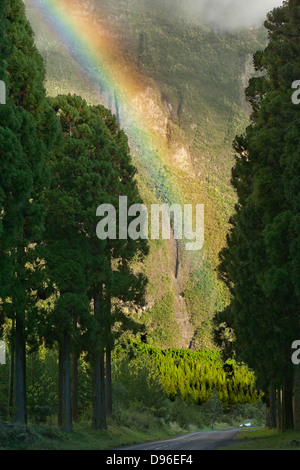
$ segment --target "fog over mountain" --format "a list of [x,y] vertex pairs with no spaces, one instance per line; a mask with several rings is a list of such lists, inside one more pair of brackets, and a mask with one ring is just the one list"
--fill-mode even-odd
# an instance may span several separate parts
[[257,26],[263,23],[268,12],[274,8],[283,5],[283,0],[199,0],[187,0],[181,4],[185,13],[189,15],[194,15],[208,25],[212,25],[222,30],[234,30],[249,27]]

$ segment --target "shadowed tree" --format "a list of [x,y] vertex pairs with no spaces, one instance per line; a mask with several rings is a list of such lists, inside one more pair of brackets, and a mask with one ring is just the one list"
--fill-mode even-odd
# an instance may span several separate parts
[[1,73],[7,88],[7,104],[0,106],[1,158],[1,175],[0,188],[1,216],[0,229],[2,290],[0,294],[2,299],[1,310],[6,318],[14,320],[15,330],[11,332],[12,340],[15,345],[15,373],[16,377],[15,396],[16,422],[26,423],[26,337],[32,326],[27,320],[28,314],[34,307],[35,302],[32,296],[32,287],[30,264],[34,257],[34,245],[41,236],[43,224],[43,208],[37,200],[37,196],[47,183],[47,158],[59,133],[59,128],[53,112],[47,102],[43,85],[44,71],[43,61],[34,44],[33,32],[25,16],[24,3],[19,0],[1,1],[1,36],[2,62]]
[[[67,431],[72,430],[70,387],[70,360],[71,350],[87,350],[93,370],[93,427],[99,429],[106,428],[104,372],[104,351],[113,347],[110,333],[113,320],[111,313],[111,301],[113,297],[123,298],[129,301],[133,301],[141,297],[144,278],[139,275],[134,275],[127,264],[139,253],[147,253],[145,241],[121,240],[98,240],[96,232],[96,209],[101,204],[112,204],[115,208],[119,202],[119,195],[128,195],[131,201],[140,203],[136,183],[134,179],[135,171],[127,151],[125,135],[119,130],[115,120],[105,108],[89,106],[81,97],[68,95],[50,99],[51,104],[60,123],[63,133],[63,141],[54,153],[49,166],[51,173],[51,182],[50,189],[44,193],[44,203],[47,209],[45,234],[39,252],[46,264],[44,273],[55,290],[56,298],[53,311],[45,314],[46,332],[49,339],[49,330],[55,330],[54,339],[58,342],[60,354],[59,423]],[[109,354],[106,366],[109,375]],[[114,279],[118,275],[118,286]]]
[[[234,349],[238,356],[254,369],[260,385],[267,395],[274,396],[274,390],[279,390],[278,397],[282,395],[282,404],[279,419],[281,429],[291,428],[300,419],[293,415],[293,365],[291,361],[291,345],[300,332],[298,260],[299,254],[298,208],[299,176],[297,160],[300,139],[299,110],[293,103],[291,86],[300,74],[299,58],[300,50],[299,46],[300,30],[299,26],[300,8],[298,1],[291,0],[269,13],[265,25],[269,32],[269,43],[265,50],[257,52],[253,58],[256,71],[261,72],[261,76],[251,79],[245,94],[252,106],[251,123],[244,136],[235,139],[236,163],[232,173],[232,182],[238,197],[235,213],[231,219],[232,228],[227,239],[227,246],[220,254],[220,276],[229,288],[232,296],[231,302],[227,308],[216,316],[217,325],[226,325],[234,331],[234,337],[230,349]],[[299,400],[300,396],[294,395],[294,400]],[[221,337],[219,328],[217,336]]]

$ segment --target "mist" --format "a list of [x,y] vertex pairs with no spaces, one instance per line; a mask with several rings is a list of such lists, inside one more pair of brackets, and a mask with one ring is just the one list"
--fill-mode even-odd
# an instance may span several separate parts
[[217,28],[221,30],[236,30],[244,28],[255,27],[263,24],[264,21],[268,12],[274,8],[282,5],[284,0],[185,0],[182,4],[183,11],[189,16],[194,16],[203,23]]

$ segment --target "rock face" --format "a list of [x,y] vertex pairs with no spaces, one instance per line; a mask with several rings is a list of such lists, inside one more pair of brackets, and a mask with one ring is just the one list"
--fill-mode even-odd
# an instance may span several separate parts
[[189,273],[186,270],[186,266],[182,263],[180,255],[180,247],[178,241],[174,239],[173,233],[169,243],[170,277],[174,293],[174,314],[175,320],[179,326],[179,332],[180,332],[178,340],[177,347],[187,349],[191,347],[194,335],[194,327],[191,323],[191,318],[187,308],[186,301],[183,294]]

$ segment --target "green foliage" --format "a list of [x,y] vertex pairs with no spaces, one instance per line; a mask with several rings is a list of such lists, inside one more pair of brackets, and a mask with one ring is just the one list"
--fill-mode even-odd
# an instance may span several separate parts
[[[79,357],[79,401],[82,411],[90,413],[92,393],[91,364],[105,348],[111,348],[121,328],[134,329],[129,317],[132,306],[143,305],[146,277],[137,273],[138,264],[148,252],[147,243],[128,240],[114,243],[97,241],[95,233],[95,208],[102,203],[112,203],[116,208],[119,195],[127,195],[130,203],[141,202],[126,135],[120,131],[114,116],[102,106],[91,106],[79,96],[65,95],[47,99],[43,81],[45,76],[44,62],[35,45],[33,32],[25,16],[24,4],[21,0],[2,1],[0,8],[0,45],[1,49],[0,76],[8,86],[8,105],[0,108],[0,149],[1,153],[0,200],[1,207],[0,230],[1,256],[0,291],[0,328],[5,327],[9,340],[17,339],[18,393],[25,403],[25,369],[27,373],[28,410],[30,418],[40,422],[48,419],[57,409],[57,398],[61,391],[61,377],[57,370],[57,357],[42,349],[59,344],[59,361],[63,345],[65,357]],[[233,37],[222,37],[190,25],[185,31],[172,22],[166,26],[159,15],[157,25],[149,22],[149,31],[142,37],[139,32],[145,18],[137,16],[137,3],[133,1],[130,10],[136,24],[128,30],[128,40],[134,50],[138,33],[138,67],[149,75],[156,69],[155,80],[162,79],[164,100],[173,111],[170,139],[178,139],[185,131],[192,155],[207,150],[208,145],[223,158],[223,144],[227,144],[234,127],[244,123],[243,119],[228,117],[231,112],[239,114],[239,96],[232,83],[226,89],[227,98],[223,99],[223,89],[214,94],[219,83],[215,75],[212,83],[209,77],[220,72],[219,65],[233,59],[232,51],[239,47]],[[200,427],[203,418],[192,419],[192,413],[205,403],[214,421],[217,417],[220,404],[212,398],[216,390],[223,407],[230,407],[236,403],[251,403],[258,399],[252,373],[237,364],[233,365],[234,375],[229,377],[218,354],[210,351],[157,350],[145,347],[134,358],[126,356],[114,363],[113,378],[122,393],[123,423],[139,419],[143,430],[157,422],[156,418],[177,416],[183,425],[189,420]],[[221,301],[218,294],[205,303],[197,300],[206,297],[216,286],[211,266],[206,265],[200,283],[196,271],[186,292],[195,325],[202,327],[211,311]],[[148,336],[161,347],[174,344],[177,331],[173,326],[174,314],[174,293],[169,287],[151,309],[152,330]],[[172,190],[166,165],[159,176],[157,191],[163,197]],[[286,218],[278,219],[267,235],[270,247],[269,255],[275,257],[272,240],[284,229]],[[208,185],[207,194],[223,206],[218,190],[213,183]],[[207,37],[213,46],[207,54],[200,42]],[[270,273],[268,277],[280,285],[280,273]],[[260,191],[266,180],[262,178],[257,188],[262,200],[266,196]],[[205,136],[213,122],[215,131],[210,134],[212,143]],[[192,124],[186,112],[187,106],[196,120]],[[171,56],[165,52],[173,37]],[[247,51],[255,40],[250,33]],[[186,184],[186,197],[191,195],[192,189]],[[198,94],[200,74],[203,93]],[[5,387],[0,389],[0,397],[3,401]],[[207,168],[208,174],[215,165],[214,161]],[[174,177],[181,177],[180,171],[174,170]],[[131,407],[126,416],[123,405]],[[270,289],[271,282],[262,286],[266,290]],[[129,312],[127,318],[123,310],[124,304]],[[87,351],[87,362],[80,354]],[[6,410],[2,400],[1,411]],[[25,368],[26,358],[31,359]]]
[[214,315],[215,311],[221,309],[219,308],[225,304],[226,294],[222,289],[218,280],[212,268],[212,264],[206,260],[201,263],[199,267],[192,272],[187,283],[184,293],[184,297],[191,316],[191,322],[195,328],[195,332],[193,340],[193,347],[196,349],[206,349],[214,347],[213,332],[211,321]]
[[48,417],[53,415],[56,409],[57,395],[55,391],[54,384],[50,378],[44,375],[38,378],[41,382],[34,385],[29,385],[27,390],[28,404],[28,409],[31,416],[34,421],[38,423],[46,422]]
[[0,420],[2,421],[6,419],[7,417],[7,404],[8,388],[9,372],[9,368],[8,364],[4,364],[6,365],[0,365]]
[[158,347],[171,346],[176,342],[176,333],[178,333],[178,326],[174,325],[174,291],[169,290],[163,295],[162,299],[156,301],[153,307],[152,307],[143,315],[141,319],[147,325],[147,329],[150,341]]
[[5,38],[1,47],[5,55],[1,60],[0,69],[7,87],[7,104],[0,109],[0,138],[1,154],[0,201],[1,209],[0,234],[1,280],[0,296],[1,300],[0,329],[6,324],[11,326],[10,319],[15,322],[11,332],[12,339],[15,343],[16,355],[16,419],[24,424],[26,420],[25,377],[25,344],[28,337],[34,334],[35,326],[33,321],[36,311],[36,300],[35,296],[38,280],[32,267],[38,262],[34,248],[42,234],[45,211],[38,198],[48,183],[47,159],[61,132],[53,111],[47,101],[43,81],[45,72],[43,60],[34,43],[33,32],[26,18],[24,5],[21,0],[12,0],[1,5],[2,34]]
[[164,391],[170,400],[174,401],[179,395],[183,401],[201,405],[209,401],[217,392],[218,398],[224,406],[229,408],[234,405],[256,402],[261,396],[260,392],[256,390],[255,383],[255,378],[252,372],[248,370],[246,366],[240,366],[233,361],[229,361],[224,364],[222,360],[219,352],[210,350],[202,350],[197,352],[189,350],[175,349],[165,349],[153,348],[142,343],[135,344],[137,353],[152,357],[158,369]]
[[44,348],[40,348],[40,349],[31,354],[28,362],[27,379],[27,399],[28,411],[31,421],[38,423],[44,423],[57,412],[57,378],[57,354],[53,351],[48,351]]
[[[236,404],[232,404],[229,408],[220,400],[214,388],[206,403],[199,405],[191,399],[184,399],[179,390],[174,400],[170,400],[164,388],[164,379],[171,368],[165,367],[165,375],[162,374],[158,366],[161,362],[158,358],[165,357],[165,364],[175,362],[178,366],[179,373],[184,364],[177,361],[181,358],[188,363],[184,370],[187,371],[192,358],[199,363],[205,364],[207,369],[205,379],[209,378],[207,370],[220,362],[220,355],[214,351],[200,351],[196,353],[192,351],[175,349],[167,350],[162,350],[139,343],[132,349],[116,349],[112,366],[113,390],[113,414],[111,425],[115,425],[119,428],[124,425],[127,430],[148,431],[162,427],[168,432],[177,432],[184,430],[188,432],[214,426],[218,423],[225,423],[229,426],[236,426],[249,421],[259,424],[264,421],[265,410],[259,400],[240,401]],[[58,374],[57,367],[58,353],[56,347],[51,350],[40,348],[38,352],[30,356],[27,367],[28,385],[28,414],[30,423],[48,424],[52,423],[57,410]],[[90,421],[92,384],[91,379],[91,367],[83,354],[79,359],[78,370],[79,382],[78,386],[79,418],[80,422],[85,425]],[[7,400],[5,387],[3,391],[3,399],[0,401],[3,419],[6,417]],[[5,385],[7,384],[9,364],[0,368]],[[43,434],[50,436],[51,430],[43,429]],[[245,378],[250,379],[247,372]],[[52,433],[58,432],[53,429]]]
[[[3,156],[1,160],[0,195],[1,212],[0,227],[1,286],[0,291],[0,329],[5,328],[12,345],[16,347],[16,412],[18,422],[26,423],[26,390],[31,413],[44,420],[51,411],[48,399],[52,400],[46,376],[41,378],[41,384],[26,386],[25,367],[28,352],[37,351],[40,345],[52,346],[57,341],[61,347],[60,364],[68,365],[71,351],[79,355],[83,349],[97,355],[105,347],[113,348],[111,305],[111,299],[134,304],[142,302],[146,277],[131,269],[130,262],[134,259],[140,261],[147,252],[147,242],[126,240],[116,244],[98,240],[96,233],[96,208],[102,203],[112,203],[116,208],[119,195],[128,195],[129,204],[141,202],[135,179],[136,170],[132,164],[126,135],[119,128],[115,117],[102,106],[90,106],[80,97],[71,95],[48,99],[44,87],[44,62],[36,47],[33,32],[26,18],[24,5],[21,0],[12,0],[1,5],[2,39],[1,47],[4,55],[0,64],[0,74],[7,84],[7,105],[0,107],[0,149]],[[91,301],[101,299],[92,315]],[[65,398],[69,391],[61,387]],[[68,377],[68,369],[63,372]]]
[[[291,101],[291,85],[299,74],[299,61],[294,59],[299,56],[299,4],[291,0],[270,12],[265,25],[269,32],[269,43],[264,51],[257,52],[254,57],[254,64],[260,75],[252,79],[246,91],[246,96],[252,107],[251,122],[244,135],[235,138],[236,164],[232,173],[232,182],[237,194],[236,212],[231,219],[231,229],[227,238],[227,247],[221,251],[219,273],[231,293],[230,305],[216,316],[217,336],[221,345],[224,328],[229,327],[235,334],[225,344],[228,354],[232,355],[234,350],[240,359],[247,362],[254,370],[260,385],[265,391],[283,387],[292,390],[293,374],[290,350],[295,337],[300,336],[298,311],[299,295],[298,259],[299,255],[299,209],[298,204],[299,182],[298,154],[299,142],[299,109]],[[291,399],[282,406],[291,406]]]
[[208,400],[202,407],[203,411],[210,420],[211,422],[211,427],[213,428],[215,424],[223,415],[223,407],[221,402],[216,392],[214,392],[210,398]]
[[151,359],[151,357],[144,355],[139,355],[134,358],[126,355],[119,362],[118,360],[113,362],[113,369],[112,373],[115,384],[121,384],[125,387],[126,393],[122,402],[123,406],[127,406],[139,404],[143,408],[150,410],[155,415],[159,417],[165,415],[166,409],[168,406],[158,371],[156,365]]
[[183,429],[191,430],[192,427],[196,427],[196,429],[202,429],[208,424],[204,414],[201,413],[201,408],[196,404],[184,401],[183,400],[180,394],[178,394],[175,400],[172,404],[170,411],[170,415],[169,419],[178,425]]

